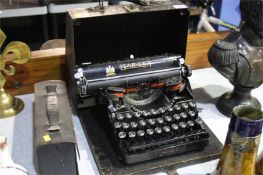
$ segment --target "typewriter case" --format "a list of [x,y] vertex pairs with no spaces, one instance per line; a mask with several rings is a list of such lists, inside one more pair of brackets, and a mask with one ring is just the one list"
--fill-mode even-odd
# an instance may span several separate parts
[[67,80],[72,105],[76,114],[80,117],[83,127],[86,132],[87,139],[100,173],[105,174],[137,174],[162,171],[171,172],[180,167],[195,163],[199,163],[217,158],[221,151],[221,144],[210,130],[209,128],[205,126],[210,135],[209,140],[209,145],[200,151],[159,158],[154,160],[137,163],[128,165],[120,161],[106,130],[109,124],[107,120],[107,106],[100,94],[100,89],[89,94],[85,97],[81,97],[78,92],[77,83],[74,77],[79,68],[85,68],[95,65],[107,65],[113,63],[120,63],[128,60],[132,57],[136,60],[141,58],[152,57],[168,53],[185,57],[189,13],[187,7],[179,1],[163,2],[156,2],[150,5],[144,6],[133,5],[119,6],[109,6],[102,9],[80,9],[70,10],[67,16],[66,50]]

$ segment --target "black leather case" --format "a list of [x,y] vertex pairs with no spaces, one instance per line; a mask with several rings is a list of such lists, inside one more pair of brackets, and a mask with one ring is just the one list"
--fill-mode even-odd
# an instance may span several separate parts
[[72,114],[69,103],[66,87],[64,81],[54,80],[36,83],[35,86],[35,94],[34,129],[34,143],[36,159],[38,164],[37,164],[40,175],[77,175],[78,173],[76,157],[76,137],[74,131],[72,120]]

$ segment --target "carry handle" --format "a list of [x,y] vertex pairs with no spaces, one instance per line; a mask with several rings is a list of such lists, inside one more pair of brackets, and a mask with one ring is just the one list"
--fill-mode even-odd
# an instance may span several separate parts
[[46,85],[47,95],[47,114],[49,123],[48,124],[48,131],[57,131],[61,129],[59,125],[59,110],[58,103],[57,92],[56,90],[57,86],[55,85],[48,85],[47,87]]

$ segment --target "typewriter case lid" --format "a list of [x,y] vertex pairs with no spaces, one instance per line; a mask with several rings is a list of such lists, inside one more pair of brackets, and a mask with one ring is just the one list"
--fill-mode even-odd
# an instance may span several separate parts
[[183,58],[185,55],[188,26],[189,13],[187,7],[179,1],[165,1],[163,2],[156,2],[151,5],[143,6],[135,5],[113,6],[108,6],[101,10],[97,8],[83,9],[78,9],[70,10],[68,14],[66,43],[67,51],[73,61],[73,65],[82,65],[82,63],[90,63],[95,64],[128,59],[132,55],[136,58],[159,55],[166,53],[180,54]]

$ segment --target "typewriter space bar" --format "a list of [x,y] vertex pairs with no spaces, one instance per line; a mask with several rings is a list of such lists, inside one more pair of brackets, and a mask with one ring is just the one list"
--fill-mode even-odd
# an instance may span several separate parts
[[[171,139],[156,141],[150,143],[137,145],[128,146],[128,150],[131,151],[141,150],[152,147],[157,146],[169,144],[174,143],[178,141],[182,141],[184,143],[194,142],[196,141],[205,139],[209,137],[208,133],[206,131],[202,131],[197,133],[185,136],[181,136],[172,138]],[[194,138],[197,136],[198,136],[198,139]]]

